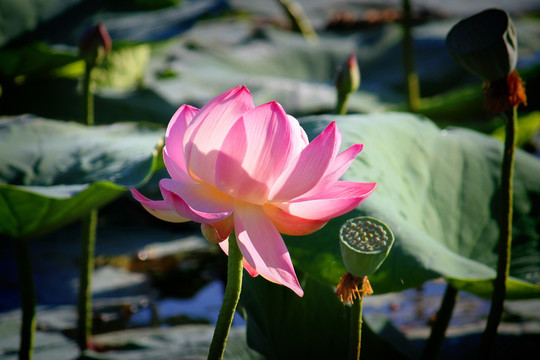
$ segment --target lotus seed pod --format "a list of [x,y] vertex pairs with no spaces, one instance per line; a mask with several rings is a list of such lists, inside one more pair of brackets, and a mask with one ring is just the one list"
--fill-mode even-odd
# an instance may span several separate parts
[[369,275],[376,271],[386,258],[393,244],[394,238],[393,234],[386,224],[372,217],[357,217],[346,221],[342,226],[340,230],[340,243],[341,251],[344,263],[348,271],[356,277],[361,277]]
[[517,42],[516,31],[509,15],[506,11],[498,9],[488,9],[458,22],[449,32],[446,39],[446,47],[454,60],[473,73],[485,80],[492,81],[506,77],[515,69],[517,61]]

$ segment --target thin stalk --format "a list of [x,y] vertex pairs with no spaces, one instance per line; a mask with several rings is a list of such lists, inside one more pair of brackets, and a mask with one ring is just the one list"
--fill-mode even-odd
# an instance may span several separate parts
[[414,113],[418,112],[420,105],[420,94],[418,77],[415,69],[414,50],[414,46],[412,30],[412,13],[410,0],[403,0],[402,4],[403,6],[403,62],[406,79],[407,93],[407,99],[409,111]]
[[350,93],[343,94],[338,91],[337,98],[336,111],[335,109],[336,114],[341,115],[346,115],[348,106],[348,100],[350,96]]
[[[91,289],[94,266],[95,247],[97,227],[98,209],[92,209],[88,215],[82,220],[82,241],[79,280],[79,287],[77,309],[78,313],[77,336],[77,342],[81,350],[86,350],[92,329],[92,294]],[[83,116],[88,126],[94,125],[94,116],[93,93],[91,85],[91,79],[93,66],[87,63],[83,80]]]
[[318,38],[317,34],[299,2],[294,0],[279,0],[279,2],[289,18],[292,24],[293,30],[301,33],[306,41],[310,44],[315,44],[318,42]]
[[362,319],[362,308],[363,298],[360,294],[358,300],[353,302],[351,306],[351,312],[349,338],[349,360],[360,360],[361,345]]
[[88,342],[91,335],[92,327],[92,295],[91,288],[94,265],[95,248],[97,221],[98,214],[97,209],[92,209],[90,213],[83,219],[82,228],[82,240],[81,257],[78,302],[78,321],[77,342],[81,350],[86,350]]
[[459,292],[456,288],[449,284],[447,285],[441,305],[437,313],[435,321],[432,326],[431,333],[425,345],[421,359],[425,360],[437,358],[441,349],[445,338],[445,334],[449,324],[458,296]]
[[513,199],[513,182],[514,158],[516,143],[517,121],[517,105],[506,114],[506,133],[501,177],[502,215],[500,227],[500,234],[498,246],[498,253],[497,274],[493,284],[493,289],[491,306],[487,321],[486,327],[483,334],[480,346],[480,355],[486,358],[490,358],[498,328],[502,316],[504,301],[506,293],[506,280],[509,276],[509,272],[511,255],[512,233]]
[[225,349],[233,319],[240,296],[242,284],[243,266],[242,261],[243,257],[238,246],[236,238],[230,235],[229,242],[228,267],[227,284],[222,305],[219,314],[209,351],[208,360],[222,359]]
[[35,287],[32,269],[30,253],[28,247],[27,239],[23,238],[16,238],[14,242],[16,260],[18,275],[18,279],[21,302],[22,318],[20,337],[19,360],[28,360],[32,359],[34,338],[36,327],[35,312],[36,314],[36,298]]
[[87,125],[91,126],[94,125],[94,96],[91,81],[92,74],[94,67],[93,65],[86,63],[85,70],[82,87],[83,95],[83,118]]

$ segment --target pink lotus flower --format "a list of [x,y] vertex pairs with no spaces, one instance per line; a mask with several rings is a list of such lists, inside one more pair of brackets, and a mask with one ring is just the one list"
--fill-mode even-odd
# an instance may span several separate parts
[[132,194],[151,214],[166,221],[181,222],[190,220],[201,223],[206,238],[218,242],[224,252],[228,253],[228,238],[234,228],[239,247],[244,257],[244,268],[253,276],[259,274],[270,281],[287,286],[300,296],[304,294],[295,273],[290,256],[280,233],[291,235],[307,235],[321,228],[332,218],[351,211],[374,190],[376,184],[338,181],[362,149],[362,144],[356,144],[339,154],[341,135],[334,121],[311,143],[295,118],[287,114],[276,101],[255,107],[247,87],[241,86],[224,93],[213,99],[200,110],[183,104],[174,115],[167,128],[163,158],[171,179],[162,179],[159,184],[164,200],[152,201],[133,189]]

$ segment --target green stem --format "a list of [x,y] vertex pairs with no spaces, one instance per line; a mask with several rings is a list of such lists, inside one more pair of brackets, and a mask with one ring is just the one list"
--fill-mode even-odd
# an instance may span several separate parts
[[318,38],[317,34],[312,25],[300,4],[294,0],[279,0],[279,2],[289,18],[292,24],[293,30],[301,33],[307,42],[311,44],[315,44],[318,42]]
[[430,336],[427,341],[424,348],[421,359],[425,360],[432,359],[437,359],[443,344],[445,336],[458,296],[459,292],[456,288],[449,284],[448,284],[445,291],[441,305],[437,313],[435,321],[432,327]]
[[348,104],[348,100],[351,93],[341,94],[338,89],[337,99],[336,110],[335,109],[336,114],[341,115],[346,115],[347,111]]
[[16,262],[17,266],[19,287],[21,302],[22,316],[22,320],[20,336],[19,360],[28,360],[32,359],[33,351],[34,336],[36,327],[35,312],[36,314],[36,298],[35,287],[32,269],[30,254],[28,247],[27,239],[23,238],[18,238],[14,240]]
[[80,272],[78,300],[78,321],[77,342],[81,350],[86,350],[88,342],[91,335],[92,327],[92,295],[91,288],[94,265],[95,246],[97,222],[98,214],[97,209],[92,209],[90,213],[83,219],[82,228],[82,240]]
[[351,306],[351,310],[349,338],[349,360],[359,360],[360,358],[361,345],[362,319],[362,296],[360,295],[358,300],[353,302]]
[[[88,215],[83,219],[82,226],[82,240],[80,266],[79,281],[79,288],[77,308],[78,312],[77,337],[77,342],[81,350],[86,350],[92,330],[92,295],[91,288],[94,265],[95,248],[98,213],[97,209],[92,209]],[[93,65],[86,63],[85,72],[83,80],[83,118],[86,122],[88,126],[94,125],[94,112],[93,95],[91,81]]]
[[91,81],[92,73],[94,66],[88,63],[86,63],[84,76],[83,79],[83,118],[87,125],[91,126],[94,125],[94,96]]
[[242,284],[243,266],[242,261],[243,257],[238,246],[236,238],[232,234],[229,238],[228,270],[227,279],[227,283],[223,301],[219,314],[211,344],[207,360],[222,359],[235,312],[240,296]]
[[480,345],[480,355],[490,359],[498,327],[502,316],[504,301],[506,293],[506,280],[509,275],[511,252],[512,236],[513,194],[513,178],[514,156],[516,144],[517,116],[517,106],[507,113],[506,133],[501,178],[502,214],[500,226],[500,235],[498,245],[498,253],[497,274],[493,284],[493,289],[491,306],[487,322]]
[[412,31],[412,14],[410,0],[403,0],[403,52],[404,69],[406,78],[408,107],[410,112],[418,112],[420,105],[420,97],[419,82],[417,74],[415,70],[414,51],[414,45]]

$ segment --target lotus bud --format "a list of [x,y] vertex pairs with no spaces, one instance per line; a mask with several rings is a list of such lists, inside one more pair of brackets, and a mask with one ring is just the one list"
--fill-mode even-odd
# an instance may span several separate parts
[[106,28],[102,23],[98,23],[98,24],[88,28],[79,40],[79,52],[81,56],[90,66],[99,65],[105,56],[111,49],[111,39]]
[[504,78],[515,70],[517,59],[517,38],[515,28],[508,13],[500,9],[488,9],[458,22],[449,32],[446,39],[446,46],[454,60],[476,75],[487,81],[492,81]]
[[352,52],[347,59],[337,70],[337,74],[336,78],[335,83],[336,88],[339,94],[343,96],[351,93],[357,91],[360,85],[360,73],[357,61],[356,55]]
[[377,219],[370,217],[357,217],[346,221],[342,226],[340,230],[340,242],[342,257],[348,272],[356,277],[361,278],[369,275],[378,269],[386,258],[394,242],[394,235],[387,225]]

